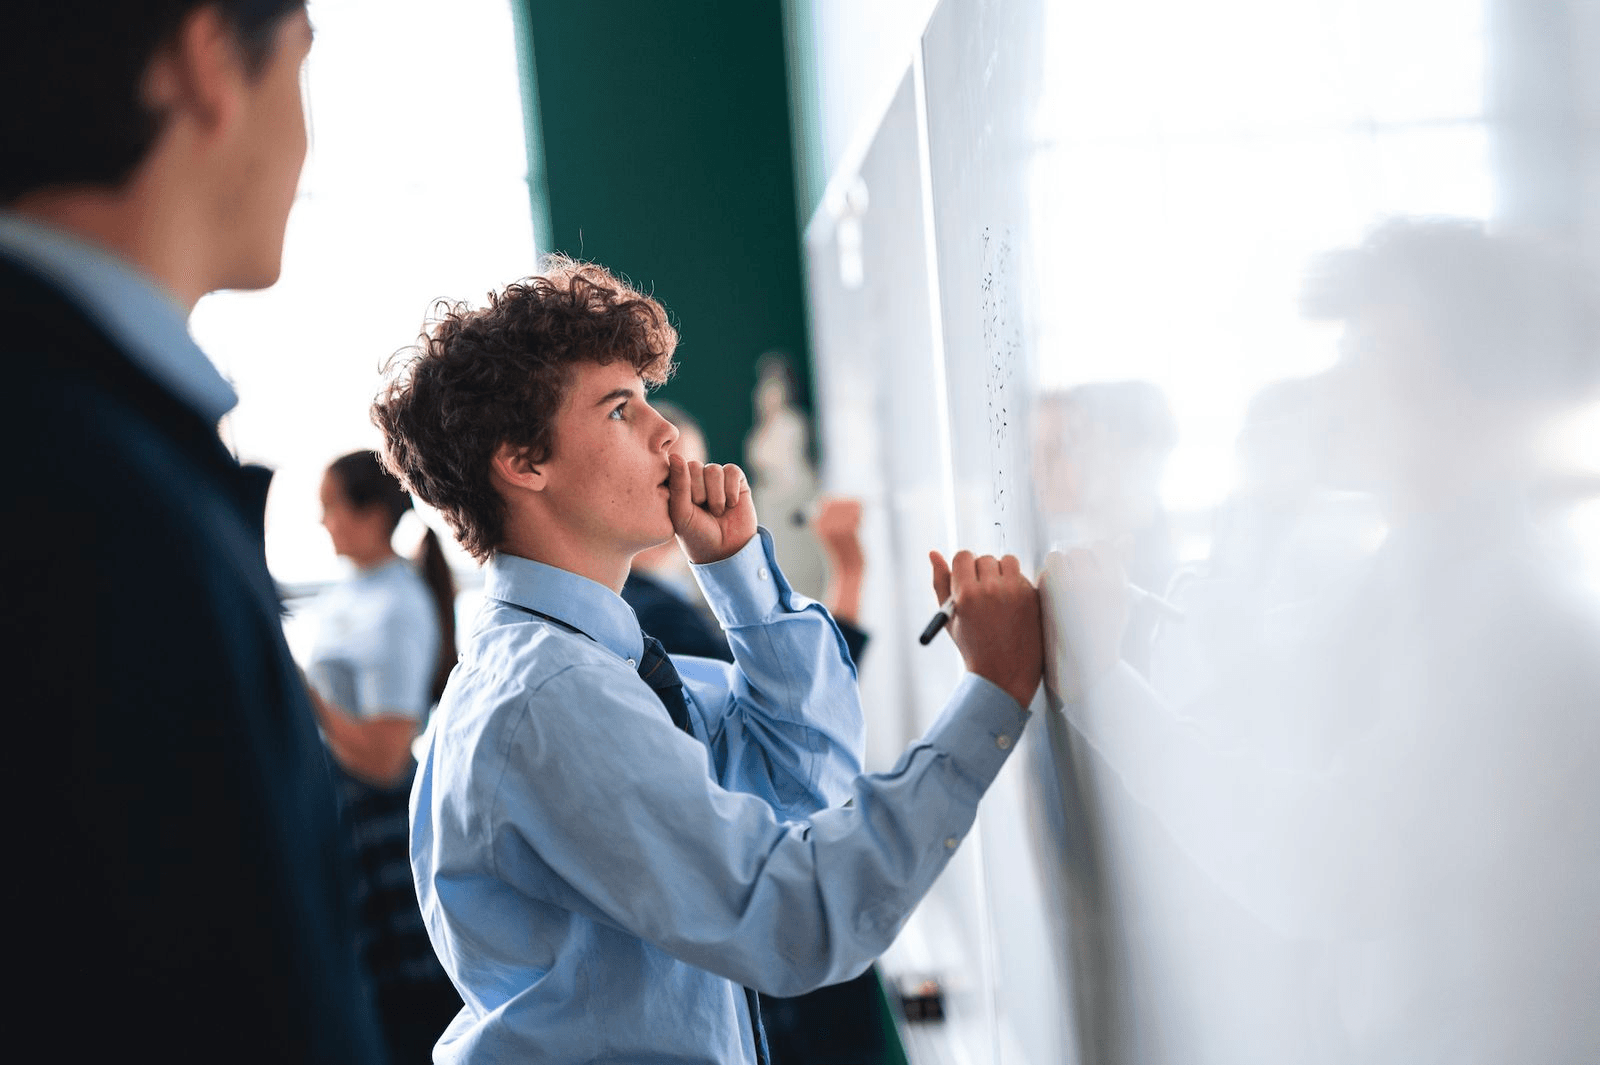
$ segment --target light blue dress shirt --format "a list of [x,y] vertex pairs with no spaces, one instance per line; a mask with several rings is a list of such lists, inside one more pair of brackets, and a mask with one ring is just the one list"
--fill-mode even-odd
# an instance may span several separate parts
[[434,1052],[443,1063],[749,1063],[755,1060],[743,986],[787,996],[857,975],[886,948],[972,824],[979,799],[1013,748],[1027,713],[1004,691],[971,674],[963,678],[939,720],[887,775],[859,776],[862,722],[854,671],[839,633],[822,607],[788,588],[764,531],[731,557],[695,572],[730,640],[737,664],[675,656],[688,698],[693,737],[675,728],[658,698],[635,672],[643,644],[633,612],[611,589],[565,571],[504,554],[487,565],[487,597],[435,717],[435,729],[412,794],[412,861],[429,935],[466,1004]]
[[75,302],[120,348],[137,367],[213,424],[237,404],[237,395],[190,337],[186,310],[173,296],[129,263],[103,249],[59,229],[13,213],[0,211],[0,254],[49,281]]

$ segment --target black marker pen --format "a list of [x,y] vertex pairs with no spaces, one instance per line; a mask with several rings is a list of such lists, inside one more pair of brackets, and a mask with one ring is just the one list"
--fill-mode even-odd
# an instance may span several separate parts
[[953,593],[940,607],[919,636],[919,643],[924,646],[929,644],[939,632],[952,618],[955,610],[955,598]]

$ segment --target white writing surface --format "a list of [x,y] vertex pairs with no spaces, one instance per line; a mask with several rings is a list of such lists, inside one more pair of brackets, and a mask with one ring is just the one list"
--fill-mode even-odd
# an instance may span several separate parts
[[[1600,635],[1593,589],[1600,441],[1591,286],[1573,266],[1598,248],[1596,194],[1517,215],[1532,157],[1564,165],[1539,131],[1557,128],[1594,150],[1593,96],[1538,99],[1525,80],[1529,25],[1467,5],[1352,0],[1115,4],[944,0],[875,139],[833,177],[836,205],[807,235],[829,476],[875,501],[876,616],[894,641],[875,644],[861,675],[894,722],[873,735],[890,759],[937,710],[958,669],[946,639],[920,649],[913,638],[927,615],[926,549],[1012,552],[1047,584],[1052,686],[951,870],[884,966],[945,982],[948,1020],[913,1029],[917,1060],[992,1062],[1463,1062],[1600,1060],[1600,966],[1591,947],[1600,909]],[[1176,604],[1182,621],[1139,598],[1110,642],[1112,667],[1074,684],[1109,616],[1074,587],[1062,552],[1110,543],[1127,580]],[[1577,66],[1535,49],[1548,94],[1600,52],[1578,6],[1550,3]],[[1491,107],[1511,85],[1522,110]],[[1590,185],[1541,179],[1540,194]]]

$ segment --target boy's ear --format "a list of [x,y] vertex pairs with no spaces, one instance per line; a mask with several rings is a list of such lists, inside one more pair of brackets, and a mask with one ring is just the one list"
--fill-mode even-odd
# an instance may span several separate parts
[[504,442],[499,445],[491,458],[490,466],[491,480],[507,486],[530,491],[541,491],[547,483],[543,465],[532,463],[527,449]]

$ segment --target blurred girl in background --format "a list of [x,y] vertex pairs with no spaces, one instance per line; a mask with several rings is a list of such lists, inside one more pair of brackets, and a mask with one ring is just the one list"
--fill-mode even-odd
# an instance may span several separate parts
[[428,530],[415,564],[397,554],[390,542],[401,518],[413,506],[410,496],[369,450],[339,457],[326,471],[321,487],[322,519],[336,553],[355,564],[355,573],[328,591],[318,604],[318,629],[307,672],[315,710],[338,776],[357,863],[357,904],[362,926],[362,958],[372,978],[394,1065],[431,1060],[432,1047],[462,1004],[436,958],[422,922],[409,867],[407,803],[415,768],[412,746],[455,663],[454,584],[435,532]]

